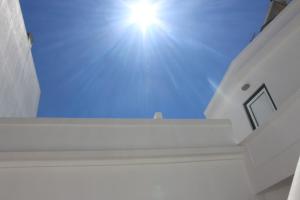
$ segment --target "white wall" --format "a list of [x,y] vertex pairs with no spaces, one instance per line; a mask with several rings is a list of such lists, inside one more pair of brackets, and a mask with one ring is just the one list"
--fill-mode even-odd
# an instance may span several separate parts
[[16,168],[0,168],[0,199],[11,200],[80,200],[84,199],[89,200],[110,199],[115,200],[180,200],[184,199],[189,200],[197,200],[201,199],[212,200],[248,200],[252,198],[248,182],[246,173],[242,159],[233,160],[219,159],[221,160],[184,163],[180,163],[136,165],[106,166],[94,166],[52,167],[38,167]]
[[179,148],[194,148],[234,146],[231,124],[229,120],[116,120],[94,119],[14,119],[0,119],[0,151],[66,151],[75,150],[79,151],[90,150],[116,149],[120,150],[133,149],[156,149]]
[[293,180],[291,188],[289,195],[288,200],[296,200],[300,199],[300,160],[299,160],[295,174],[293,178]]
[[265,191],[260,195],[261,199],[266,200],[287,200],[289,195],[290,187],[291,189],[292,178],[289,178],[287,179],[272,187]]
[[250,177],[256,192],[260,192],[267,189],[273,185],[293,175],[295,171],[296,166],[300,153],[299,117],[300,109],[300,89],[296,94],[288,99],[276,113],[272,116],[272,120],[270,121],[262,127],[258,128],[254,133],[243,142],[247,155],[247,165]]
[[0,119],[0,199],[11,200],[75,200],[79,199],[92,200],[100,199],[127,200],[178,200],[197,200],[201,199],[212,200],[252,200],[254,196],[248,178],[241,147],[235,145],[232,139],[231,124],[226,120],[107,120],[91,119],[87,120],[79,119]]
[[[254,189],[255,193],[260,193],[266,200],[271,199],[276,199],[285,200],[288,186],[284,186],[275,190],[271,190],[272,186],[293,175],[300,152],[299,122],[300,104],[300,59],[299,55],[300,49],[300,0],[293,0],[281,14],[263,30],[247,48],[233,61],[218,90],[207,109],[206,114],[208,118],[222,118],[231,119],[233,126],[233,134],[236,142],[245,146],[247,167],[250,179]],[[250,124],[243,106],[244,102],[264,83],[265,83],[279,110],[274,112],[269,121],[254,131],[251,128]],[[241,88],[246,82],[251,85],[250,89],[242,92]]]
[[0,0],[0,117],[35,117],[37,112],[38,103],[39,103],[40,90],[31,53],[30,43],[28,40],[23,18],[18,0]]
[[[299,63],[300,41],[300,0],[294,0],[281,14],[258,35],[255,39],[232,63],[219,89],[206,110],[206,116],[209,118],[228,118],[232,120],[235,140],[238,144],[253,132],[242,104],[264,83],[265,83],[274,100],[276,105],[280,108],[282,104],[300,88],[300,81],[299,77],[300,71]],[[242,84],[249,83],[252,87],[246,92],[241,90]]]
[[194,200],[202,199],[213,200],[252,200],[254,196],[248,178],[241,147],[235,145],[232,136],[231,123],[227,120],[118,120],[84,119],[14,119],[0,119],[0,199],[11,200],[75,200],[79,199],[92,200],[100,199],[127,200],[153,199],[162,200],[179,200],[183,199]]

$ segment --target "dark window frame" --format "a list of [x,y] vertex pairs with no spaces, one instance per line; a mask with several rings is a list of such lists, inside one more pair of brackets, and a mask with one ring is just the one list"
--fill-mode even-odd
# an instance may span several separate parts
[[[257,129],[259,127],[255,124],[254,120],[255,120],[257,124],[259,124],[258,123],[253,112],[250,109],[249,103],[254,99],[258,99],[263,93],[262,94],[258,96],[258,94],[264,90],[266,91],[266,93],[270,100],[276,112],[277,108],[277,107],[265,84],[262,84],[246,101],[243,105],[247,115],[248,119],[253,130]],[[251,103],[253,104],[255,101]],[[252,116],[251,114],[252,112]]]

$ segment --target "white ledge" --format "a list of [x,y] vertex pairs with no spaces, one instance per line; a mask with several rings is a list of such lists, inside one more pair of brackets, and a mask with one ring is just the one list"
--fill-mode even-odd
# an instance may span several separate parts
[[242,151],[244,150],[240,147],[224,147],[222,148],[176,149],[141,150],[113,151],[88,151],[56,152],[4,152],[0,153],[0,168],[17,168],[40,167],[64,167],[101,166],[128,165],[158,164],[183,163],[216,161],[221,160],[239,160],[243,159]]
[[112,150],[164,149],[216,147],[235,146],[232,134],[232,128],[229,120],[123,120],[101,119],[0,119],[0,152],[13,152],[68,151],[89,151]]

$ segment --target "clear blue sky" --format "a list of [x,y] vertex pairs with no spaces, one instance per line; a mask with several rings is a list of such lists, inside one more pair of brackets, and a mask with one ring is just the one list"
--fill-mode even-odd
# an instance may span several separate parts
[[124,20],[128,13],[121,0],[21,0],[27,30],[33,33],[34,37],[33,55],[42,92],[40,102],[38,115],[42,117],[129,118],[152,118],[154,113],[158,111],[163,112],[165,118],[204,118],[203,113],[205,109],[233,58],[248,44],[254,33],[259,31],[267,11],[269,0],[164,0],[159,13],[160,20],[166,25],[166,29],[152,26],[145,37],[136,27],[124,26]]

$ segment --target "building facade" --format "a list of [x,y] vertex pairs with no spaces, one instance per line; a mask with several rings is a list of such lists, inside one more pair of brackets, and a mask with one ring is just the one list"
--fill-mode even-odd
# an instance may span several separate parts
[[255,192],[266,199],[286,199],[291,182],[289,180],[294,173],[296,165],[300,152],[300,136],[298,127],[300,115],[300,78],[299,56],[300,48],[300,0],[295,0],[290,2],[288,6],[282,10],[240,54],[231,64],[219,88],[210,103],[206,111],[207,118],[212,119],[225,118],[231,120],[233,128],[233,136],[236,143],[245,146],[248,173]]
[[31,52],[31,41],[27,34],[21,10],[20,5],[18,0],[0,0],[0,117],[36,117],[39,102],[40,92],[39,85]]

